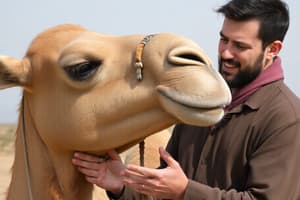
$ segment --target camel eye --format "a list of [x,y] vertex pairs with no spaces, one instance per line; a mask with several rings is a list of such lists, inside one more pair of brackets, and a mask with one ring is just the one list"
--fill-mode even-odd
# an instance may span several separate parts
[[98,69],[101,65],[101,61],[87,61],[74,65],[65,67],[64,69],[65,71],[72,80],[77,81],[84,81],[89,79],[96,73]]

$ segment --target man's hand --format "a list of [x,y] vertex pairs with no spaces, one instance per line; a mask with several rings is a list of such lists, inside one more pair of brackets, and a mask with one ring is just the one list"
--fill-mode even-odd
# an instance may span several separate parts
[[125,168],[125,167],[116,151],[113,150],[108,152],[109,158],[108,160],[95,156],[83,153],[76,152],[73,157],[72,162],[78,169],[82,173],[84,174],[87,181],[98,186],[115,194],[119,194],[122,190],[124,186],[120,174]]
[[163,169],[151,169],[134,165],[128,165],[125,171],[120,174],[122,174],[124,183],[138,192],[155,197],[169,199],[182,199],[188,182],[188,180],[183,171],[179,165],[177,161],[172,158],[169,153],[162,148],[160,148],[159,151],[161,158],[166,162],[168,166]]

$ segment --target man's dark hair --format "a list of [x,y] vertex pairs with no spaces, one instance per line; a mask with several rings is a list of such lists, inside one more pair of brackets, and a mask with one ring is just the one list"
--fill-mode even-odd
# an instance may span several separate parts
[[287,31],[289,27],[289,9],[286,3],[280,0],[231,0],[226,4],[221,7],[217,10],[218,13],[222,13],[226,18],[237,21],[245,21],[253,19],[259,20],[260,24],[258,38],[262,40],[262,45],[264,50],[270,43],[276,40],[283,41]]

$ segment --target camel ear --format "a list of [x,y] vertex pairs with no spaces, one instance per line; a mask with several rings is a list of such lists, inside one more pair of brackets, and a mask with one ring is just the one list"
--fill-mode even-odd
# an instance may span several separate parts
[[13,57],[0,56],[0,89],[3,89],[11,87],[21,87],[25,88],[30,89],[30,79],[31,66],[29,60],[25,58],[21,60],[22,59],[11,58]]

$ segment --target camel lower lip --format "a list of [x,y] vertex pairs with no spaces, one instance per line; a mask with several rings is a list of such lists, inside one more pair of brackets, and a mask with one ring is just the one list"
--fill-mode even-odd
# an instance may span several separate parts
[[211,103],[215,101],[213,101],[208,99],[203,99],[197,98],[195,95],[194,98],[193,98],[189,96],[184,96],[183,94],[179,94],[178,92],[173,91],[166,87],[162,87],[162,86],[157,88],[160,95],[173,102],[184,107],[196,110],[206,111],[218,109],[223,109],[225,106],[225,104],[221,104],[221,102],[217,103]]
[[174,100],[174,99],[168,97],[164,95],[159,95],[159,97],[160,101],[167,112],[171,114],[180,121],[184,123],[199,126],[209,126],[219,122],[224,115],[224,109],[221,107],[198,107],[186,105]]
[[[190,92],[191,94],[187,93],[183,93],[175,89],[168,87],[159,85],[157,88],[158,93],[171,101],[181,106],[197,110],[206,110],[221,109],[225,107],[226,102],[224,101],[222,96],[215,92],[215,94],[209,94],[204,91],[203,90],[203,94],[200,92],[196,93],[194,92]],[[206,98],[203,96],[210,96],[210,98]]]
[[160,94],[163,96],[167,99],[173,102],[174,103],[175,103],[188,109],[190,109],[202,111],[209,111],[222,109],[226,106],[224,105],[217,106],[211,107],[199,107],[188,105],[188,104],[177,101],[174,99],[162,93]]

